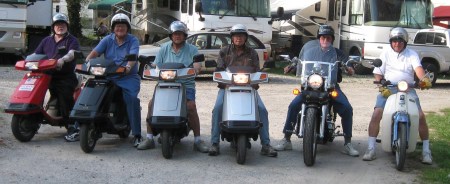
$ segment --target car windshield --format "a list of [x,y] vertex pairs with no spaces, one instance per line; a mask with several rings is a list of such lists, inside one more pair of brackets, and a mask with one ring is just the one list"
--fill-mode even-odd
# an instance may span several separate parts
[[159,47],[163,44],[171,40],[169,39],[171,38],[167,37],[157,42],[153,43],[154,46],[158,46]]

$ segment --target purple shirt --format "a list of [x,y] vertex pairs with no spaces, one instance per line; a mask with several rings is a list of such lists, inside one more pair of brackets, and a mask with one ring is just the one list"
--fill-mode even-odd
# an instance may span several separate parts
[[[55,40],[53,35],[47,37],[42,40],[37,48],[36,47],[35,53],[38,54],[45,54],[50,59],[58,59],[62,57],[66,54],[67,54],[69,50],[80,50],[80,46],[78,41],[77,38],[70,34],[67,34],[64,38],[57,42]],[[74,74],[75,64],[76,66],[75,61],[70,61],[72,62],[66,63],[64,64],[61,70],[53,72],[54,75],[59,75]],[[58,48],[65,48],[64,52],[62,53],[58,53]]]

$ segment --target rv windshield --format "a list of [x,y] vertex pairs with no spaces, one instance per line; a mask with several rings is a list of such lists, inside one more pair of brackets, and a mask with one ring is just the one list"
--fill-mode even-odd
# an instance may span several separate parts
[[365,11],[364,24],[371,26],[378,26],[395,27],[397,26],[407,28],[414,28],[419,29],[428,28],[432,28],[432,11],[433,7],[430,0],[365,0]]
[[203,9],[203,14],[206,15],[232,16],[253,17],[263,17],[265,18],[270,17],[270,0],[201,0]]
[[29,1],[27,0],[0,0],[0,3],[15,4],[25,4]]

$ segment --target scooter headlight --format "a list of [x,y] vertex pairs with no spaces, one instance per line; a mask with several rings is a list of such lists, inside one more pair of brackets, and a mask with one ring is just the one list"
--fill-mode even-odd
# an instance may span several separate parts
[[27,70],[36,70],[40,67],[37,66],[39,66],[39,62],[26,62],[25,67]]
[[232,79],[233,83],[238,84],[249,84],[250,82],[249,77],[250,79],[250,75],[248,74],[233,74]]
[[407,90],[408,90],[409,87],[407,82],[405,81],[400,81],[397,85],[399,91],[403,92]]
[[106,68],[105,67],[91,66],[90,68],[90,72],[91,74],[96,76],[100,76],[104,75],[104,74],[106,70]]
[[317,89],[321,87],[323,83],[323,79],[320,75],[314,74],[308,77],[308,86],[309,86],[314,89]]
[[175,79],[177,75],[177,71],[175,70],[162,70],[164,71],[160,71],[160,79],[163,80],[171,80]]

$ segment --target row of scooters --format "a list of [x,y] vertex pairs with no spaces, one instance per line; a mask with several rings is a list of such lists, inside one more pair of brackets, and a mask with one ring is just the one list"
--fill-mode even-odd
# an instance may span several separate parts
[[[93,151],[97,142],[101,138],[103,133],[115,134],[122,138],[127,138],[131,130],[121,89],[107,78],[115,76],[119,77],[125,74],[125,68],[109,60],[102,58],[91,59],[88,66],[84,61],[81,53],[76,53],[76,72],[80,82],[74,93],[75,104],[69,116],[70,120],[78,123],[80,127],[80,147],[86,154]],[[23,60],[17,62],[15,66],[16,70],[29,71],[24,76],[12,95],[4,112],[12,114],[11,127],[13,135],[21,142],[28,142],[33,138],[42,124],[47,124],[53,126],[68,127],[67,121],[58,114],[57,101],[45,99],[52,78],[48,71],[56,70],[57,64],[56,60],[50,59],[41,54],[33,54],[28,56]],[[168,159],[172,157],[174,145],[189,133],[185,86],[176,80],[180,79],[195,78],[196,72],[192,66],[187,67],[180,63],[164,63],[154,68],[150,68],[144,71],[143,78],[158,81],[154,91],[150,116],[146,121],[152,125],[153,134],[160,135],[160,140],[163,156]],[[222,138],[236,145],[237,162],[242,164],[245,162],[249,139],[257,140],[259,129],[262,125],[259,120],[255,90],[250,85],[268,81],[268,74],[261,72],[249,73],[245,68],[238,71],[232,67],[227,71],[214,73],[214,81],[226,84],[230,87],[226,96],[229,100],[225,102],[224,110],[239,109],[249,109],[245,111],[234,111],[230,113],[224,113],[222,124]],[[202,53],[193,57],[194,62],[203,62],[205,57]],[[137,59],[137,55],[127,55],[123,62]],[[206,62],[207,67],[215,67],[215,62]]]
[[[80,126],[80,147],[86,153],[92,152],[103,133],[119,135],[120,138],[127,138],[131,130],[122,96],[121,89],[107,78],[113,76],[120,76],[125,74],[125,68],[103,58],[90,59],[90,65],[85,64],[81,53],[76,53],[77,66],[76,71],[79,75],[79,84],[74,94],[75,104],[70,114],[70,120],[78,122]],[[29,71],[23,78],[12,95],[4,112],[13,114],[11,125],[13,134],[20,142],[28,142],[33,138],[42,124],[47,124],[53,126],[67,127],[67,123],[58,114],[55,101],[45,102],[46,94],[52,77],[46,72],[56,69],[56,60],[48,59],[45,55],[33,54],[18,62],[14,65],[17,70]],[[307,102],[302,105],[302,109],[294,126],[294,132],[299,138],[303,138],[304,163],[308,166],[312,166],[315,161],[317,145],[332,142],[335,136],[342,135],[335,124],[336,116],[330,103],[335,91],[332,81],[335,76],[333,71],[337,65],[319,61],[302,61],[302,92],[298,94],[307,97]],[[213,80],[226,85],[224,99],[222,120],[220,123],[222,140],[230,142],[235,146],[237,163],[244,164],[246,160],[246,151],[250,148],[249,140],[258,140],[259,130],[262,126],[259,118],[256,91],[251,85],[269,82],[268,74],[260,71],[255,72],[245,67],[230,67],[225,71],[213,73]],[[155,87],[151,107],[150,117],[146,122],[152,125],[154,135],[160,134],[160,140],[163,156],[167,159],[172,158],[174,145],[189,134],[185,88],[177,79],[195,78],[196,72],[192,66],[187,67],[180,63],[163,63],[155,68],[148,68],[143,73],[143,78],[158,81]],[[382,137],[383,150],[396,152],[396,166],[399,170],[403,169],[406,153],[414,150],[417,137],[418,113],[406,92],[401,92],[389,97],[386,107],[393,107],[385,110],[383,117],[383,130],[392,134],[385,133]],[[203,62],[205,57],[201,54],[193,57],[193,62]],[[127,55],[123,62],[137,59],[137,55]],[[205,61],[205,67],[215,67],[216,63]],[[382,63],[374,61],[374,66],[379,67]],[[84,76],[90,76],[86,81]]]

